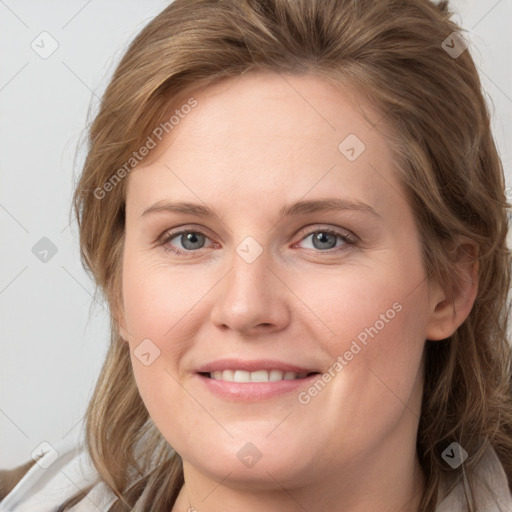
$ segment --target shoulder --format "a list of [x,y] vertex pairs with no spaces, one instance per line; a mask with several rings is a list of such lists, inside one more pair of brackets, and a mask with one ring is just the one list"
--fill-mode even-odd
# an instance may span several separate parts
[[10,493],[15,486],[28,471],[35,463],[35,460],[31,460],[13,469],[8,470],[0,469],[0,501],[6,497],[6,495]]
[[44,455],[35,461],[31,461],[10,471],[0,471],[0,487],[5,495],[0,503],[0,512],[56,512],[61,504],[80,490],[92,486],[86,498],[72,508],[73,512],[106,512],[117,498],[110,488],[102,483],[83,445],[75,441],[59,443],[54,446],[46,444]]
[[[475,499],[479,510],[490,512],[512,512],[512,494],[508,484],[507,477],[502,464],[499,459],[493,447],[490,444],[475,468]],[[464,488],[464,480],[460,478],[458,480],[449,475],[445,476],[441,483],[439,491],[439,497],[436,512],[462,512],[465,510],[464,505],[466,502]]]

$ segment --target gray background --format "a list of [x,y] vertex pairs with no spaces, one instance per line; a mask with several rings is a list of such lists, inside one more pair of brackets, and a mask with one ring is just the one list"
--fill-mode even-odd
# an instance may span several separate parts
[[[84,155],[76,149],[86,127],[88,110],[92,100],[93,112],[115,66],[127,45],[146,23],[168,4],[167,0],[65,0],[56,1],[0,0],[0,310],[1,314],[0,395],[0,468],[10,467],[29,459],[32,452],[42,441],[57,444],[80,436],[83,414],[104,357],[109,339],[108,318],[104,304],[93,299],[94,285],[80,265],[76,224],[69,215],[73,185]],[[466,28],[471,50],[477,63],[493,114],[493,128],[506,171],[508,183],[512,185],[511,137],[512,131],[512,33],[512,0],[451,0],[458,13],[454,18]],[[49,57],[43,59],[38,53],[50,52],[53,43],[59,46]]]

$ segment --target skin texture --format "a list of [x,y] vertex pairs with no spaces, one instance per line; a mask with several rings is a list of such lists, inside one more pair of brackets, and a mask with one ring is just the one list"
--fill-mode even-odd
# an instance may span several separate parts
[[[340,510],[347,512],[417,510],[424,483],[415,448],[423,384],[422,358],[425,339],[441,340],[449,336],[468,315],[476,293],[475,281],[469,278],[453,313],[440,286],[427,282],[420,255],[420,242],[411,209],[396,175],[383,121],[376,130],[361,115],[349,97],[318,77],[257,73],[203,89],[193,95],[198,104],[155,150],[151,161],[128,176],[125,245],[123,259],[123,337],[130,345],[134,373],[142,398],[159,431],[183,458],[186,484],[172,510],[224,511],[229,510],[259,511]],[[228,356],[244,359],[275,359],[326,372],[350,347],[359,334],[376,323],[394,304],[401,309],[354,356],[307,405],[298,401],[298,390],[259,401],[236,402],[213,395],[195,373],[200,365]],[[324,199],[330,196],[369,204],[377,215],[354,210],[313,213],[286,218],[279,215],[280,207],[302,200]],[[141,214],[152,205],[165,200],[193,202],[213,208],[218,217],[206,218],[163,211]],[[207,236],[186,247],[180,235],[160,246],[163,235],[175,228],[204,231]],[[350,162],[337,146],[352,133],[367,146],[357,159]],[[313,235],[324,228],[352,235],[353,245],[331,235],[327,248],[313,244]],[[263,251],[251,264],[237,253],[237,247],[250,235]],[[161,351],[147,367],[133,353],[145,338]],[[250,441],[262,456],[251,468],[244,465],[236,454]],[[376,124],[380,117],[368,107],[364,109]],[[175,254],[169,249],[188,249],[186,257]]]

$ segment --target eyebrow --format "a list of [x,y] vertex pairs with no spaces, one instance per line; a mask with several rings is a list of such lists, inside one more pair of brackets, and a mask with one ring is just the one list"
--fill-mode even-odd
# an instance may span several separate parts
[[[282,217],[298,216],[316,213],[348,210],[352,210],[370,214],[377,217],[381,217],[372,207],[362,202],[339,198],[328,198],[319,200],[307,200],[301,201],[282,207],[279,213]],[[158,213],[165,212],[196,216],[206,218],[212,218],[217,216],[213,209],[203,205],[184,201],[175,202],[161,201],[144,210],[141,217],[154,213]]]

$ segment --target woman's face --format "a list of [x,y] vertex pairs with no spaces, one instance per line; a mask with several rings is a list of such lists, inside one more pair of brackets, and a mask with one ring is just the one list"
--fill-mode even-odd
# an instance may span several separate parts
[[395,174],[391,152],[382,133],[386,128],[374,111],[366,109],[375,126],[365,121],[349,98],[318,77],[254,73],[194,93],[197,106],[180,110],[179,121],[155,152],[157,158],[130,174],[128,183],[123,275],[124,338],[129,342],[135,378],[145,404],[158,429],[184,460],[185,467],[221,482],[228,474],[232,484],[268,487],[299,485],[363,471],[385,469],[399,454],[414,450],[421,403],[423,346],[429,334],[431,304],[413,214]]

